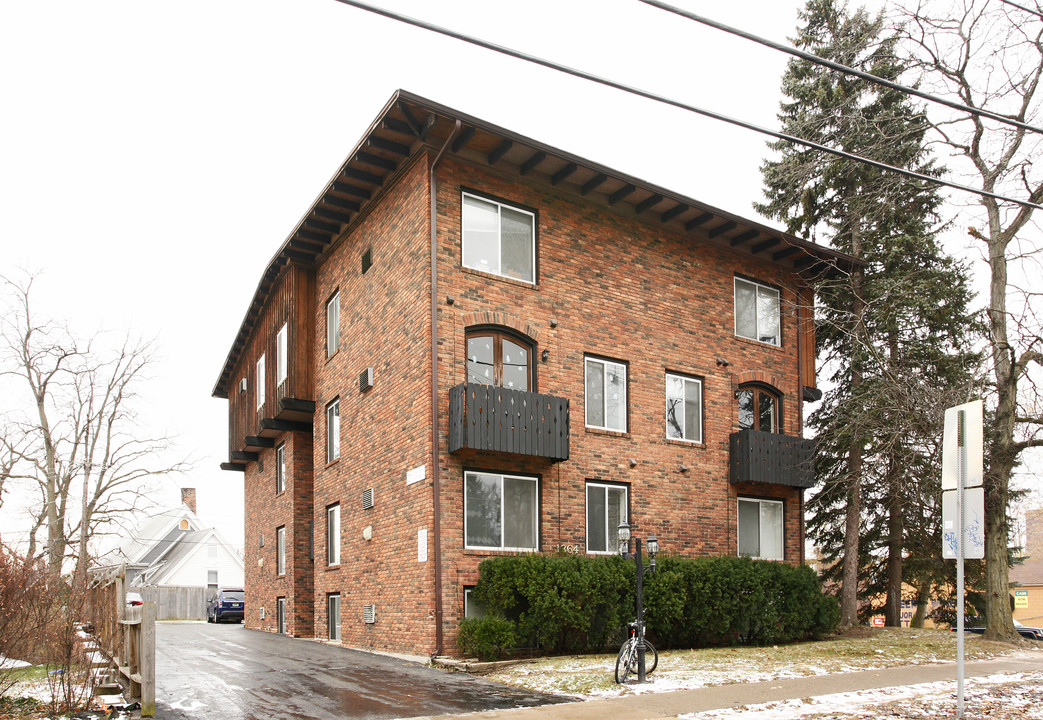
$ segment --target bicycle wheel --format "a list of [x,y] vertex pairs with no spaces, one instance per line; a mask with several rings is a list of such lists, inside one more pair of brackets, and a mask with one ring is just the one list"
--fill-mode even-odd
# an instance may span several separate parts
[[645,653],[646,675],[651,674],[657,667],[659,658],[657,650],[654,647],[647,639],[645,642]]
[[630,674],[636,666],[636,658],[635,645],[629,639],[622,644],[617,657],[615,668],[615,683],[620,684],[625,683]]

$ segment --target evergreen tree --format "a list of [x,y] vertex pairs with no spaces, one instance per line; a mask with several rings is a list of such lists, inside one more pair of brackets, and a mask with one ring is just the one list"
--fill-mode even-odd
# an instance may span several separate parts
[[[809,422],[820,442],[815,468],[822,486],[809,503],[809,535],[822,547],[825,562],[840,576],[842,625],[857,624],[860,576],[865,590],[883,593],[888,624],[899,625],[902,581],[939,583],[938,565],[918,562],[904,568],[903,557],[940,558],[941,544],[928,529],[937,519],[941,410],[968,391],[978,359],[969,349],[967,269],[943,253],[936,239],[941,198],[934,187],[861,163],[778,141],[771,145],[779,157],[762,165],[766,200],[757,210],[784,222],[790,232],[806,237],[825,236],[834,247],[866,263],[846,277],[821,278],[818,287],[818,351],[832,388]],[[928,175],[940,173],[924,145],[927,121],[905,94],[797,59],[791,61],[783,80],[784,100],[779,116],[786,133]],[[862,8],[850,14],[842,0],[808,0],[794,43],[809,53],[892,80],[900,74],[893,36],[887,35],[882,14],[872,17]]]

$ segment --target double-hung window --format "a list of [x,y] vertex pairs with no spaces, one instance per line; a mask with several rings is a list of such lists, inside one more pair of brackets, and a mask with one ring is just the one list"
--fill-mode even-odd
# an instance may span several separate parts
[[285,491],[286,487],[286,466],[285,443],[276,446],[276,494],[281,493]]
[[276,529],[276,575],[284,575],[286,571],[286,542],[285,538],[286,530],[284,525]]
[[327,358],[338,352],[340,340],[340,301],[339,292],[334,294],[326,304],[326,351]]
[[596,358],[586,357],[585,362],[585,413],[586,427],[627,432],[627,367],[623,364]]
[[278,332],[277,337],[277,385],[281,385],[287,378],[288,372],[288,327],[285,323]]
[[340,518],[340,507],[338,503],[327,507],[326,516],[327,530],[326,534],[327,546],[327,564],[332,566],[340,564],[340,549],[341,541]]
[[462,197],[462,266],[535,284],[535,213],[465,193]]
[[627,519],[628,491],[627,486],[588,483],[586,487],[586,514],[587,522],[586,549],[588,553],[615,553],[619,525]]
[[335,399],[327,405],[326,409],[327,453],[327,463],[332,462],[340,458],[340,422],[339,399]]
[[783,536],[783,505],[782,501],[739,497],[738,502],[738,554],[759,559],[782,561],[784,553]]
[[265,401],[265,379],[266,355],[262,354],[258,360],[256,366],[256,381],[255,390],[257,405],[257,410],[261,409]]
[[779,290],[762,284],[735,277],[734,289],[735,335],[776,346],[781,346],[781,307]]
[[702,382],[697,379],[669,373],[666,376],[666,438],[702,443]]
[[490,473],[466,472],[464,477],[465,531],[465,547],[470,548],[505,550],[538,550],[538,504],[539,483],[538,478]]

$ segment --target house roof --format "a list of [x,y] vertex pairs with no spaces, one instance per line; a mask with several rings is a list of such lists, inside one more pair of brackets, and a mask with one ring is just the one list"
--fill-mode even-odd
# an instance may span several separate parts
[[187,505],[182,504],[151,516],[140,525],[131,536],[121,543],[119,551],[129,562],[149,564],[165,552],[183,531],[178,530],[182,520],[187,520],[190,532],[203,528],[203,524]]
[[231,373],[240,360],[264,306],[282,271],[292,262],[314,264],[339,237],[352,228],[415,154],[440,148],[452,137],[447,152],[466,160],[524,177],[529,181],[551,185],[560,192],[574,194],[618,212],[629,213],[688,234],[702,242],[709,242],[788,266],[810,277],[831,266],[852,267],[860,263],[857,259],[673,192],[399,89],[393,96],[271,259],[257,287],[213,391],[214,397],[227,398],[233,380]]

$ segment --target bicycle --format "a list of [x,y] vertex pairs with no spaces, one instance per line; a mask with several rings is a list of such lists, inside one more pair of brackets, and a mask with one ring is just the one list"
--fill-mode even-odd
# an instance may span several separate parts
[[[615,668],[615,683],[620,684],[625,683],[629,676],[638,672],[639,639],[644,637],[643,627],[639,628],[639,622],[630,622],[628,626],[628,637],[624,642],[618,653]],[[652,673],[658,665],[658,652],[648,640],[644,638],[646,676]]]

